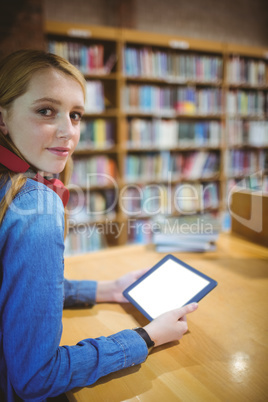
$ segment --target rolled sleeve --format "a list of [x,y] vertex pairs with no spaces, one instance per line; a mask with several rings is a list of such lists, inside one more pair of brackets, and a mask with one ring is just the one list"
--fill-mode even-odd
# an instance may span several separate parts
[[84,305],[85,306],[95,305],[96,301],[96,297],[97,283],[98,282],[94,281],[82,280],[84,281],[70,280],[64,279],[64,308]]
[[119,344],[123,351],[124,355],[124,366],[122,367],[127,367],[135,365],[144,362],[148,354],[148,349],[146,344],[144,340],[134,331],[129,329],[120,332],[109,337]]
[[144,362],[148,354],[148,349],[143,339],[134,331],[127,329],[107,337],[101,337],[93,339],[85,339],[74,346],[67,346],[61,348],[65,348],[70,362],[75,362],[75,366],[73,363],[72,378],[72,383],[79,387],[95,383],[99,378],[116,371]]

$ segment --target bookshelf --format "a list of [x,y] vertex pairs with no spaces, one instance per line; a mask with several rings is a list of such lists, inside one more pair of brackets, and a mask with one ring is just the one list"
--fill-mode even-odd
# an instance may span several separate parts
[[226,90],[226,159],[225,164],[226,186],[226,194],[230,194],[231,189],[235,186],[245,190],[246,189],[255,191],[260,190],[267,194],[268,190],[268,81],[268,54],[267,49],[240,46],[229,43],[226,47],[226,78],[225,82]]
[[92,238],[92,248],[136,242],[149,242],[151,237],[150,224],[158,215],[171,217],[221,215],[226,211],[229,190],[235,185],[268,190],[267,170],[268,162],[268,49],[259,49],[228,44],[131,30],[53,22],[47,21],[45,26],[49,50],[67,58],[81,70],[87,79],[88,101],[86,107],[86,114],[81,126],[81,141],[74,155],[74,171],[70,186],[71,198],[69,209],[70,233],[68,247],[69,252],[91,248],[91,241],[78,240],[78,236]]

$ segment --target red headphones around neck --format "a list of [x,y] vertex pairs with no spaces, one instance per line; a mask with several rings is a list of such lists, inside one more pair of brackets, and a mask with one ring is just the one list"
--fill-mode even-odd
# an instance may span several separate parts
[[[7,168],[12,171],[16,173],[25,173],[30,167],[30,165],[12,152],[6,148],[0,145],[0,163]],[[48,180],[43,177],[38,173],[31,179],[41,183],[42,183],[52,190],[57,193],[57,194],[61,199],[65,208],[67,204],[69,199],[69,191],[60,180],[56,179]]]

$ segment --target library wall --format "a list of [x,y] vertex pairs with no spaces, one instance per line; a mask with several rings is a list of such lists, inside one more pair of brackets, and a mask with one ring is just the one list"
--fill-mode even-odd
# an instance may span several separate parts
[[0,23],[0,59],[12,52],[20,49],[27,48],[40,49],[44,48],[43,23],[43,0],[10,0],[5,2],[5,4],[1,4]]
[[[226,0],[219,2],[212,0],[193,0],[189,2],[182,0],[133,0],[127,3],[132,15],[131,22],[131,28],[145,31],[172,34],[179,36],[192,37],[218,41],[233,42],[246,45],[268,46],[268,0]],[[97,25],[118,26],[120,21],[119,12],[119,0],[72,0],[44,0],[44,11],[46,20],[54,20]]]

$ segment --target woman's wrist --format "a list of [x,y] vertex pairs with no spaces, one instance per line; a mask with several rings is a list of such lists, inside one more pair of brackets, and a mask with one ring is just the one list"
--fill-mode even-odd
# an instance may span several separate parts
[[145,329],[141,327],[137,327],[137,328],[132,329],[139,334],[142,337],[146,344],[148,349],[148,354],[152,350],[155,345],[155,343],[151,338],[148,333]]
[[96,303],[107,302],[112,302],[116,300],[114,300],[115,290],[115,281],[109,280],[111,281],[106,280],[108,281],[101,281],[97,282],[96,297]]

